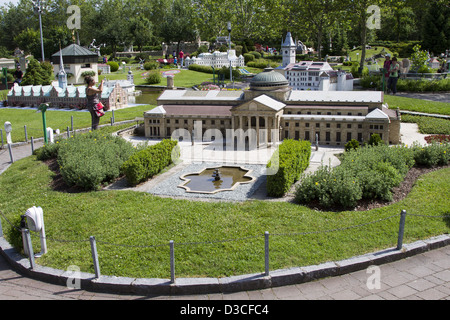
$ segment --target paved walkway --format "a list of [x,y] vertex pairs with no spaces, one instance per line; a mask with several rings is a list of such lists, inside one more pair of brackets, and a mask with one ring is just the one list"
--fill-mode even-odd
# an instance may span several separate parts
[[24,277],[11,270],[4,258],[0,255],[0,300],[131,300],[135,299],[158,300],[296,300],[404,300],[450,300],[450,245],[442,248],[433,250],[401,260],[379,266],[379,269],[367,269],[339,276],[306,283],[252,291],[245,291],[233,293],[221,293],[197,295],[173,296],[148,296],[122,295],[90,292],[83,290],[70,289],[64,286],[49,284]]
[[439,102],[443,102],[450,103],[450,93],[448,92],[434,93],[419,93],[401,92],[397,92],[397,96],[405,97],[410,98],[426,100]]

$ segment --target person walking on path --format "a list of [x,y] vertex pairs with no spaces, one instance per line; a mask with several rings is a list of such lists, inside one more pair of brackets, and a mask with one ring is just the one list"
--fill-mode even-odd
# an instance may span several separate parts
[[94,88],[95,82],[94,77],[88,76],[84,78],[87,85],[86,92],[87,104],[87,108],[91,114],[92,126],[92,130],[96,130],[97,129],[99,124],[100,118],[96,113],[96,107],[100,102],[100,96],[103,90],[103,84],[104,80],[102,80],[98,88]]
[[396,87],[399,75],[400,66],[398,62],[396,57],[393,57],[390,66],[389,71],[388,88],[394,95],[398,92],[397,91]]

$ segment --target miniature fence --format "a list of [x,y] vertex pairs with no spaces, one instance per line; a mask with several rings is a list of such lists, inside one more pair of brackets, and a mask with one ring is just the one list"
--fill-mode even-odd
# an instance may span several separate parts
[[[142,248],[169,247],[170,273],[170,282],[175,284],[175,245],[180,246],[205,245],[247,240],[264,237],[264,275],[269,277],[270,271],[269,263],[270,259],[269,250],[270,236],[299,236],[315,234],[338,232],[341,231],[358,228],[386,221],[399,216],[398,213],[390,216],[361,224],[326,230],[320,231],[314,231],[295,233],[270,233],[266,231],[263,235],[245,237],[245,238],[197,242],[175,243],[172,239],[168,244],[152,245],[133,245],[117,244],[99,241],[92,235],[89,239],[73,240],[66,240],[46,238],[48,240],[60,242],[90,242],[90,249],[96,278],[101,278],[100,263],[97,247],[97,243],[115,246],[132,248]],[[4,218],[11,226],[22,233],[23,238],[24,250],[28,257],[30,264],[32,270],[36,265],[34,259],[35,257],[32,245],[31,236],[35,236],[41,238],[38,234],[31,233],[28,229],[15,226],[0,212],[0,218]],[[397,238],[397,243],[396,250],[401,250],[403,246],[403,240],[405,229],[407,212],[403,209],[400,214],[399,228]],[[434,216],[415,214],[407,214],[410,216],[429,218],[435,218],[450,219],[450,215]],[[0,220],[0,237],[3,237],[2,225]]]

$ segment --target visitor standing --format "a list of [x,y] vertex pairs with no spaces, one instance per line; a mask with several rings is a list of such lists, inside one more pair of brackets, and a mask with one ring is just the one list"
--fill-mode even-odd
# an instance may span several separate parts
[[23,77],[23,71],[22,73],[20,65],[18,65],[16,71],[14,72],[14,76],[15,80],[14,83],[18,83],[20,85],[21,82]]
[[390,66],[389,70],[388,89],[395,95],[397,91],[396,87],[399,75],[399,72],[400,66],[398,62],[396,57],[393,57]]
[[86,91],[87,104],[87,108],[91,114],[92,130],[96,130],[98,127],[100,119],[96,112],[97,104],[101,103],[100,102],[100,96],[103,90],[103,84],[104,80],[102,80],[98,88],[95,88],[95,79],[91,76],[86,76],[85,81],[87,86]]
[[179,53],[179,55],[181,67],[183,67],[184,56],[184,52],[181,50]]

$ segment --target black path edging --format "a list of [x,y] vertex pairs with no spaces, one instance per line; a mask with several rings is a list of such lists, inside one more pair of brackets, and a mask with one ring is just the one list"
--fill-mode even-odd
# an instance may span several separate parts
[[[304,283],[328,277],[338,276],[365,269],[372,265],[380,265],[406,258],[435,249],[450,245],[450,237],[447,233],[436,237],[407,244],[400,250],[392,248],[335,262],[328,262],[318,265],[276,270],[270,272],[268,277],[263,273],[251,274],[221,278],[176,278],[175,283],[170,283],[169,279],[132,278],[108,276],[101,276],[97,280],[94,274],[86,273],[80,273],[80,289],[90,291],[108,293],[147,295],[149,294],[170,295],[224,293],[254,290]],[[17,252],[4,238],[0,238],[0,253],[16,272],[30,278],[58,285],[66,286],[69,278],[74,277],[72,272],[45,267],[37,265],[35,269],[31,269],[29,261]]]

